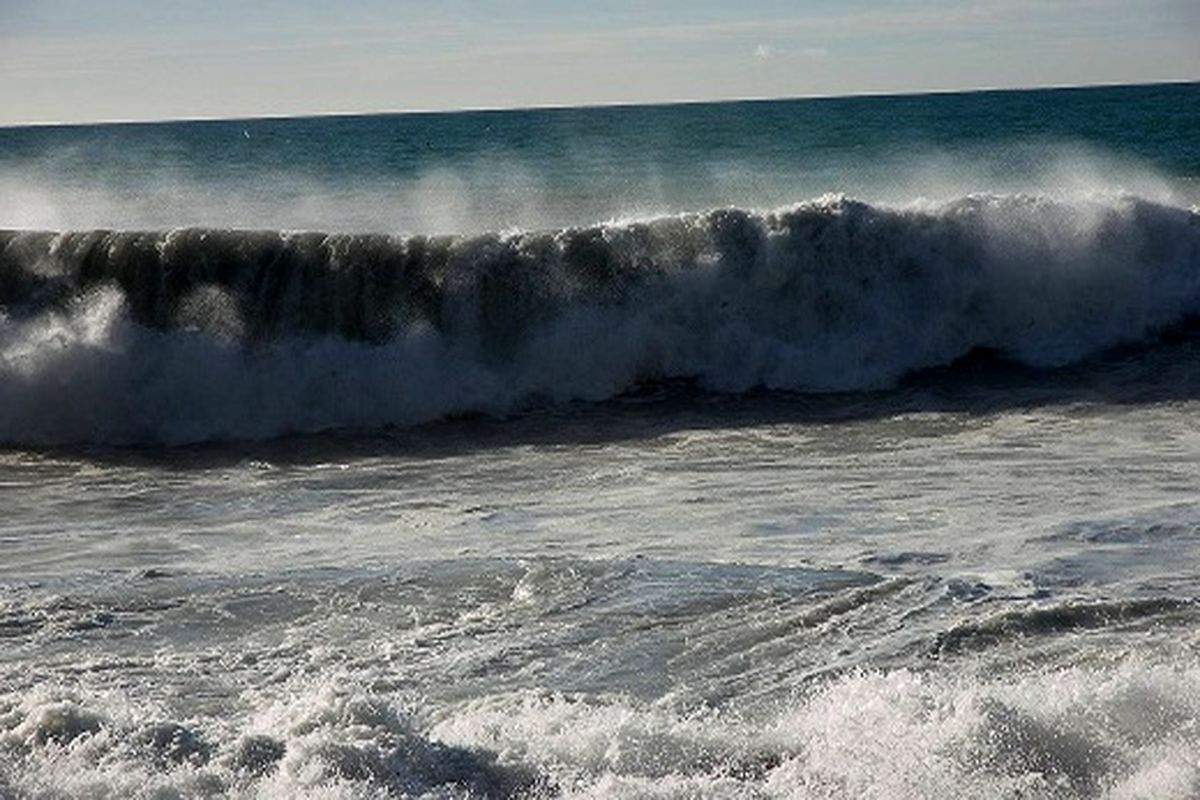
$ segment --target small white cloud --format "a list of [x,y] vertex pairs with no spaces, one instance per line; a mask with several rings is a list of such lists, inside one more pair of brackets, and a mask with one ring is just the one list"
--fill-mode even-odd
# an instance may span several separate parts
[[796,50],[786,50],[770,44],[760,43],[753,49],[753,56],[759,60],[799,57],[812,60],[819,60],[829,57],[829,50],[824,47],[807,47]]

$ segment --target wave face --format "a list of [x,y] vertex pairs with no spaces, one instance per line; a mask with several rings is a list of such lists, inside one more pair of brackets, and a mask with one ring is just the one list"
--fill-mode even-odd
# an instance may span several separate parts
[[474,237],[424,237],[187,229],[164,232],[0,232],[0,441],[11,444],[190,442],[412,424],[460,413],[502,413],[533,403],[607,399],[648,381],[691,378],[710,391],[738,392],[760,387],[815,392],[884,388],[914,370],[947,364],[982,347],[1039,368],[1067,364],[1120,344],[1143,341],[1200,314],[1200,212],[1128,196],[1073,198],[975,195],[944,204],[889,209],[833,196],[772,212],[729,209],[544,232],[495,233]]

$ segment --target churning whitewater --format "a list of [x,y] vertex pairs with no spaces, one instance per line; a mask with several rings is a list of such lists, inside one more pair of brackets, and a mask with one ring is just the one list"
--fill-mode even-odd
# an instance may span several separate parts
[[980,348],[1035,367],[1061,367],[1123,344],[1146,342],[1200,314],[1200,211],[1127,196],[979,195],[942,204],[884,207],[832,196],[767,213],[734,208],[554,231],[435,237],[184,229],[162,232],[0,232],[0,440],[9,444],[177,443],[409,425],[452,415],[508,412],[533,405],[610,398],[644,384],[684,378],[717,393],[766,388],[814,393],[886,388],[913,371],[948,364]]

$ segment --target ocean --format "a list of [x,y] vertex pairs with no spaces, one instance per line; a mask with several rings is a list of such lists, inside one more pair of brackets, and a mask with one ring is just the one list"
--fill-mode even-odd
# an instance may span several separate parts
[[1188,798],[1200,790],[1200,83],[1146,86],[649,106],[0,128],[0,798]]

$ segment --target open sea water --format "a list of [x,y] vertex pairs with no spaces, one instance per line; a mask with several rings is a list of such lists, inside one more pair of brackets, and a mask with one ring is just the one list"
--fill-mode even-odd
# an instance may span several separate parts
[[1200,790],[1200,83],[1156,86],[710,104],[0,129],[0,798],[1188,798]]

